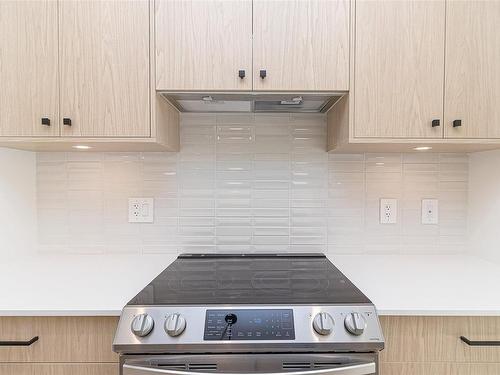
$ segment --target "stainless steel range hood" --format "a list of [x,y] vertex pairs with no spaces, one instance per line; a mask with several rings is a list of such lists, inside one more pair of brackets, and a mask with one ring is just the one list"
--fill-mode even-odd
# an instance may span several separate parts
[[158,92],[177,108],[182,112],[207,113],[237,112],[274,113],[278,112],[287,113],[324,113],[334,105],[346,92],[309,92],[305,93],[261,92]]

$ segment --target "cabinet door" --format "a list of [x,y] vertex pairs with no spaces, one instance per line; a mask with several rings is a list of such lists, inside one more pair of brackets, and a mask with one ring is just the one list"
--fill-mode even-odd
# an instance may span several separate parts
[[[118,355],[112,351],[113,336],[116,330],[117,317],[0,317],[0,340],[11,341],[26,341],[36,336],[40,339],[29,346],[2,346],[0,352],[0,363],[9,362],[14,363],[41,362],[64,363],[72,362],[76,363],[91,362],[95,363],[108,362],[118,362]],[[0,374],[4,374],[0,369]]]
[[[59,136],[58,115],[58,73],[57,2],[51,0],[21,1],[0,1],[0,136]],[[50,121],[50,125],[42,125],[42,118],[46,118]]]
[[[500,138],[500,34],[498,28],[500,24],[500,1],[474,1],[451,1],[447,2],[446,39],[445,118],[445,137],[450,138]],[[453,127],[454,120],[461,120],[461,126]]]
[[149,2],[145,0],[117,0],[83,1],[61,0],[60,5],[60,48],[61,80],[61,118],[71,118],[71,126],[62,125],[62,136],[73,136],[98,137],[104,136],[119,137],[150,137],[149,74]]
[[[156,0],[155,5],[156,84],[157,90],[252,90],[252,0]],[[239,69],[246,73],[243,78],[239,78]]]
[[[442,138],[443,134],[444,36],[445,24],[445,0],[427,1],[414,0],[402,1],[378,1],[362,0],[356,2],[354,76],[354,93],[355,97],[354,128],[355,137],[393,138]],[[440,120],[440,126],[432,126],[433,119]]]
[[[254,60],[254,90],[349,90],[349,0],[253,0],[254,11],[253,20],[254,42],[253,46]],[[266,70],[266,77],[261,79],[260,70]]]
[[5,375],[87,375],[119,375],[119,367],[118,363],[38,363],[28,364],[12,363],[0,364],[0,374]]

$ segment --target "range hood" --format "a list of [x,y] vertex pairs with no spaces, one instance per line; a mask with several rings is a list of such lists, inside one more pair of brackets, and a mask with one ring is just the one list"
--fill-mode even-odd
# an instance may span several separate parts
[[162,96],[175,106],[180,112],[203,113],[245,112],[264,113],[274,113],[278,112],[287,113],[325,113],[347,92],[311,92],[303,93],[263,92],[159,92]]

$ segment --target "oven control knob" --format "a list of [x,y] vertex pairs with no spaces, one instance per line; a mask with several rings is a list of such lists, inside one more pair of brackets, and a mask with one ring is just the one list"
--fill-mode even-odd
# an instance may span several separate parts
[[135,316],[132,321],[131,325],[131,329],[134,334],[139,337],[144,337],[148,335],[152,330],[154,326],[154,322],[153,318],[149,315],[144,313],[145,314],[140,314]]
[[351,312],[353,313],[348,314],[345,319],[344,321],[344,325],[348,332],[352,334],[357,336],[362,335],[367,325],[366,319],[362,313],[355,312]]
[[170,315],[166,319],[164,327],[166,332],[169,336],[174,337],[181,335],[184,331],[186,327],[186,321],[184,317],[180,314],[179,313],[175,313]]
[[328,335],[332,333],[334,328],[334,321],[331,315],[327,313],[323,312],[317,313],[313,320],[313,327],[316,332],[321,335]]

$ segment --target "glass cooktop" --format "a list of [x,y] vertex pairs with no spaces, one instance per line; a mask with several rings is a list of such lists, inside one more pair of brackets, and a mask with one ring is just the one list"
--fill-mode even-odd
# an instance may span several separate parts
[[180,256],[137,295],[130,301],[128,305],[204,305],[227,304],[254,305],[261,304],[345,304],[370,303],[369,299],[322,254],[185,254]]

